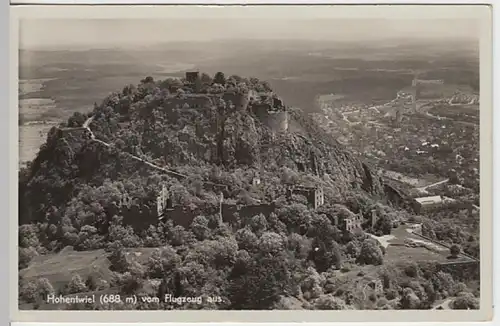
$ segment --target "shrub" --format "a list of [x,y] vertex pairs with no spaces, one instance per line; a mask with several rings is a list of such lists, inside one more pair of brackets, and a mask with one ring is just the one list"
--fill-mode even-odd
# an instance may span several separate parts
[[37,288],[37,284],[34,282],[30,281],[25,283],[20,287],[19,292],[19,298],[24,301],[28,303],[35,303],[38,298]]
[[328,294],[326,295],[322,295],[313,302],[314,308],[314,309],[319,310],[346,310],[349,308],[345,301],[339,298],[333,296],[333,295]]
[[461,249],[458,244],[453,244],[450,249],[450,258],[457,258],[460,253]]
[[19,248],[18,253],[18,266],[19,270],[23,269],[27,267],[31,261],[37,254],[36,250],[31,247],[27,248]]
[[459,297],[455,299],[450,303],[450,307],[453,309],[459,310],[478,309],[479,309],[479,300],[476,298],[470,293],[464,293]]
[[415,263],[411,263],[405,267],[404,270],[404,271],[406,275],[413,278],[418,277],[419,273],[419,269],[417,265]]

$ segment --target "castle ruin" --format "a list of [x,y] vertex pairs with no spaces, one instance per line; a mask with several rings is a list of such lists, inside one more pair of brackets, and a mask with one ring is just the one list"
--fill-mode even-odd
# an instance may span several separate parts
[[287,197],[290,199],[293,194],[298,194],[304,196],[307,200],[310,205],[316,209],[323,205],[324,205],[324,193],[322,187],[310,187],[304,186],[294,185],[289,187],[287,193]]

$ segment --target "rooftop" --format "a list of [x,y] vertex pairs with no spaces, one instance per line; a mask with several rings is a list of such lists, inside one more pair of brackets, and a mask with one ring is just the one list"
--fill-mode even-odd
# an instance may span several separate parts
[[454,202],[455,200],[451,198],[447,197],[435,196],[430,196],[426,197],[423,197],[415,198],[416,201],[421,204],[430,204],[447,203]]
[[421,204],[439,203],[440,203],[443,201],[441,197],[442,196],[427,196],[429,197],[425,197],[415,198],[416,201]]

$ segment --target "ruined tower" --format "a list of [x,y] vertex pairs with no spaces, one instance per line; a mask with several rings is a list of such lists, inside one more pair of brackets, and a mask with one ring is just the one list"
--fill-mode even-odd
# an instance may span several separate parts
[[224,196],[223,192],[220,192],[219,203],[219,225],[222,225],[223,223],[223,211],[222,213],[223,208],[223,204]]
[[171,208],[171,202],[169,194],[169,192],[166,185],[164,184],[163,184],[161,189],[158,194],[156,202],[157,206],[157,213],[159,217],[163,215],[164,211],[169,208]]

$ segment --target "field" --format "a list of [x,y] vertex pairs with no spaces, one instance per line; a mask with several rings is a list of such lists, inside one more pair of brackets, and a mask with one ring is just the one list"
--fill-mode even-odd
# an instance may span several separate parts
[[396,180],[399,182],[405,183],[413,187],[425,187],[433,184],[433,183],[441,181],[442,178],[434,175],[428,174],[424,175],[419,178],[412,178],[405,175],[396,171],[384,170],[383,175],[391,179]]
[[19,161],[21,165],[23,165],[34,158],[38,152],[41,145],[45,142],[48,131],[55,125],[49,124],[27,124],[19,126]]
[[[34,258],[29,267],[20,271],[20,276],[26,280],[35,280],[39,278],[47,278],[56,290],[60,289],[71,281],[74,274],[78,274],[85,280],[88,276],[92,275],[109,282],[111,278],[110,263],[107,258],[108,254],[104,250],[84,251],[74,251],[70,248],[67,248],[57,254],[43,255]],[[133,255],[133,259],[140,263],[146,263],[150,254],[156,249],[152,248],[137,248],[128,250],[128,255]]]
[[431,114],[437,116],[464,122],[479,124],[479,105],[441,105],[431,108],[428,112]]
[[[397,263],[401,262],[434,261],[441,263],[450,261],[449,256],[450,252],[449,248],[427,240],[413,233],[411,225],[402,225],[397,228],[392,230],[391,235],[378,239],[386,248],[386,254],[385,259],[388,261]],[[464,256],[460,256],[457,260],[468,260],[470,259]],[[411,243],[414,245],[406,246]]]

